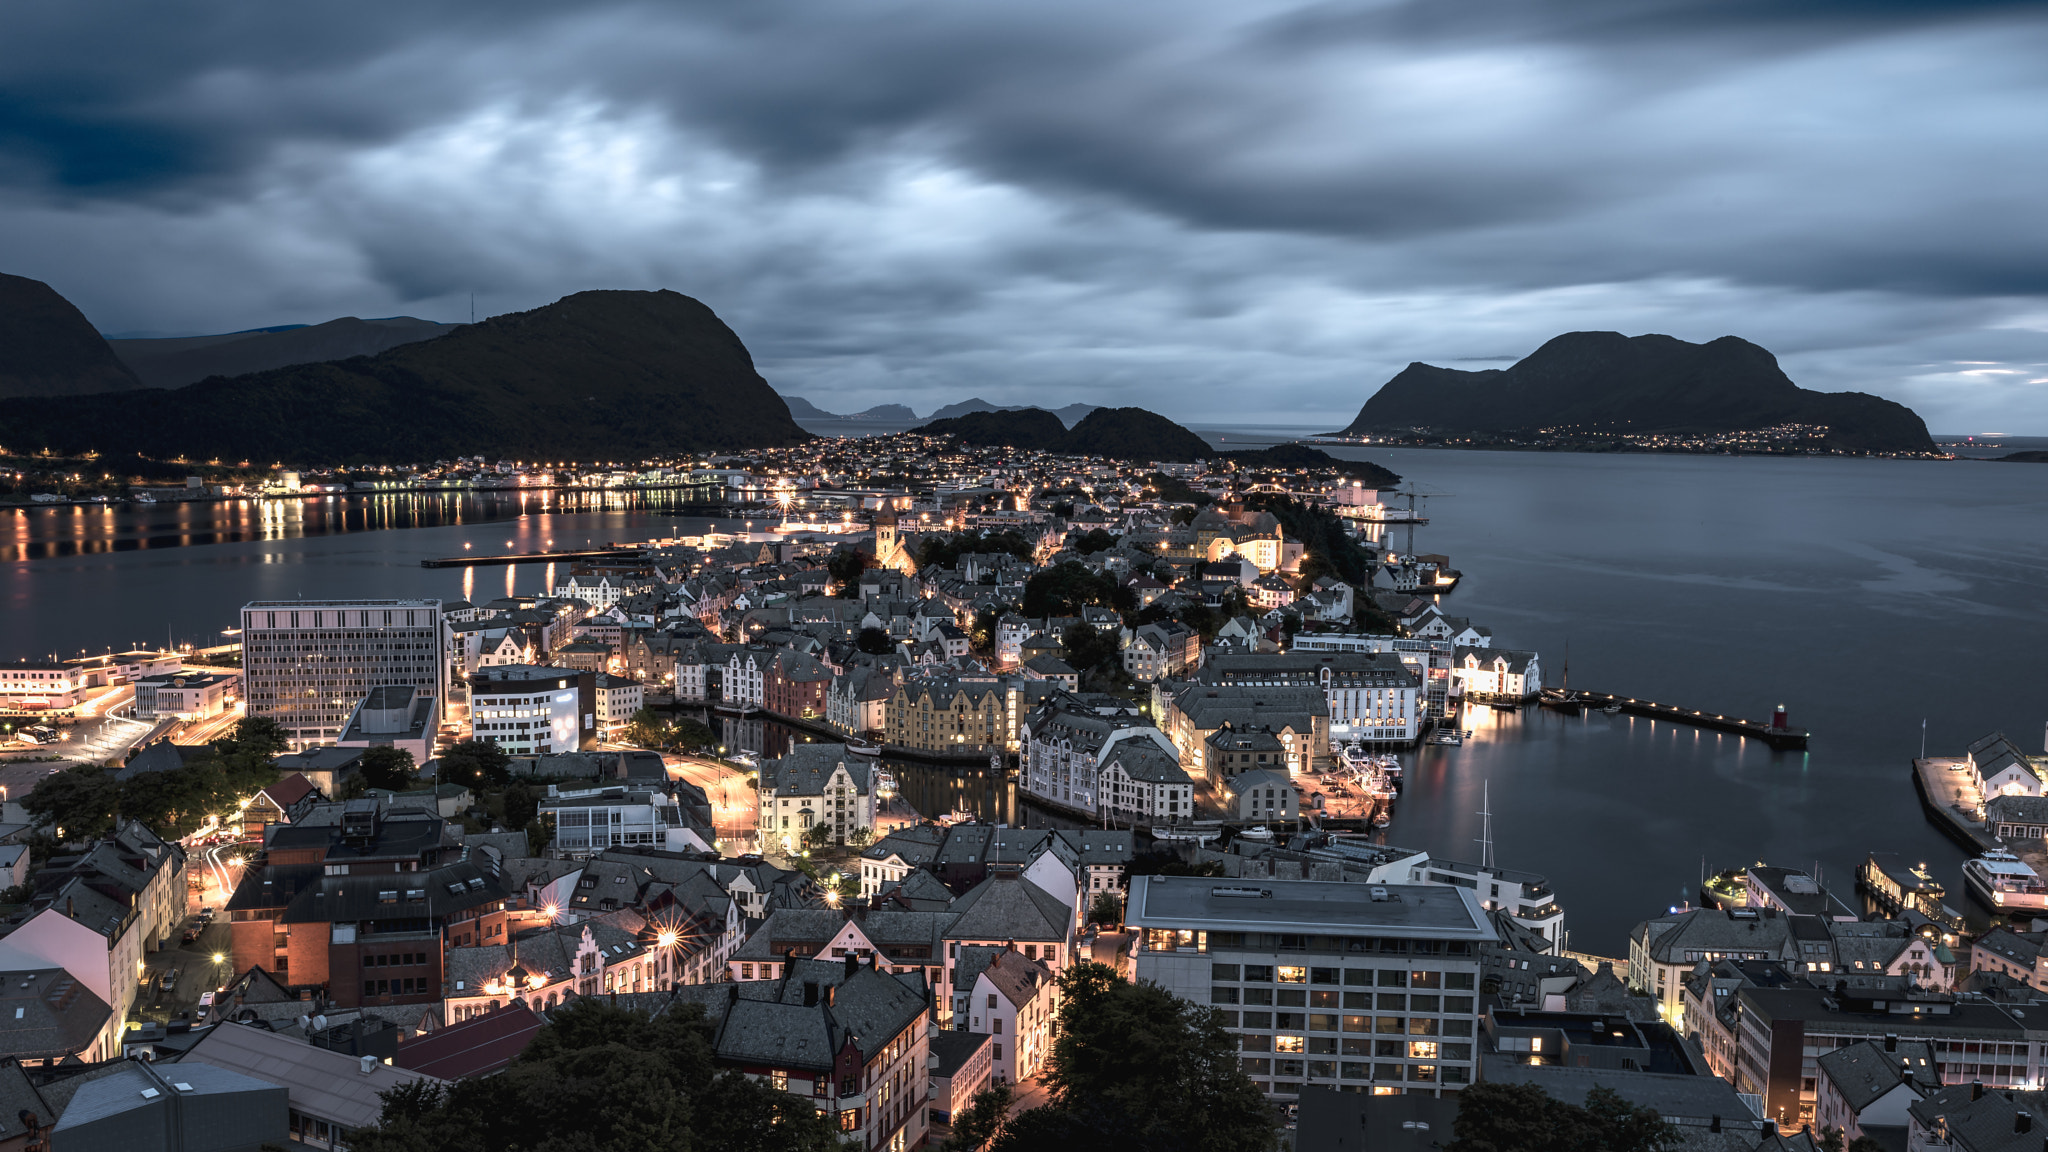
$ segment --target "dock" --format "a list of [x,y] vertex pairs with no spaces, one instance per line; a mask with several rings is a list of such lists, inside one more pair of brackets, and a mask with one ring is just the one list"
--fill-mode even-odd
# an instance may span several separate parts
[[1915,784],[1928,819],[1952,839],[1971,852],[1979,854],[2003,846],[1986,824],[1976,816],[1982,800],[1973,775],[1964,769],[1967,761],[1959,757],[1916,758],[1912,763]]
[[1747,719],[1613,694],[1579,690],[1563,691],[1553,689],[1544,691],[1540,701],[1543,707],[1574,714],[1590,709],[1617,707],[1623,713],[1730,733],[1760,740],[1777,750],[1800,750],[1806,748],[1810,737],[1808,730]]
[[601,549],[592,549],[496,555],[462,555],[421,561],[421,567],[430,569],[513,565],[517,564],[609,559],[626,559],[640,557],[645,549],[608,547]]

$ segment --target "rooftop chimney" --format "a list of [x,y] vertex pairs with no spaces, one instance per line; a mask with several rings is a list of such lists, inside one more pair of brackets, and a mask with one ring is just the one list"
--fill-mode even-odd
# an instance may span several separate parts
[[816,981],[806,981],[804,985],[805,998],[803,1003],[807,1007],[812,1007],[817,1005],[819,997],[819,990]]
[[850,979],[858,970],[860,965],[860,957],[850,950],[844,959],[844,975]]
[[1884,1038],[1884,1050],[1888,1053],[1895,1053],[1897,1050],[1898,1036],[1894,1033],[1887,1033]]
[[2031,1115],[2029,1111],[2023,1109],[2016,1112],[2014,1120],[2014,1131],[2015,1135],[2028,1133],[2031,1129],[2032,1123]]
[[1983,1095],[1983,1084],[1981,1080],[1973,1080],[1971,1083],[1970,1100],[1975,1101],[1981,1099]]

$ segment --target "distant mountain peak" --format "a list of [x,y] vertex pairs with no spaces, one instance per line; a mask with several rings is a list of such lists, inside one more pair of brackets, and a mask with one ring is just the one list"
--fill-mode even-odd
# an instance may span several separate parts
[[137,389],[143,384],[115,355],[106,341],[75,306],[47,284],[25,277],[0,274],[0,398],[67,396]]
[[1860,393],[1818,393],[1797,387],[1766,348],[1730,334],[1698,345],[1665,334],[1626,335],[1608,330],[1561,333],[1510,367],[1469,371],[1413,362],[1368,398],[1347,434],[1425,430],[1459,435],[1521,433],[1568,429],[1584,433],[1717,433],[1804,423],[1829,427],[1829,443],[1850,451],[1932,450],[1932,441],[1919,417],[1903,405]]

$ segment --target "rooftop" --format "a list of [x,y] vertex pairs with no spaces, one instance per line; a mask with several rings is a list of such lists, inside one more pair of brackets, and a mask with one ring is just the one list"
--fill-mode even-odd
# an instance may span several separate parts
[[[1390,936],[1492,940],[1496,937],[1475,895],[1465,888],[1405,885],[1373,886],[1334,882],[1263,880],[1256,883],[1223,881],[1205,877],[1134,876],[1127,919],[1134,927],[1215,930],[1295,930],[1306,933],[1354,932]],[[1385,892],[1385,900],[1373,898],[1376,892]]]

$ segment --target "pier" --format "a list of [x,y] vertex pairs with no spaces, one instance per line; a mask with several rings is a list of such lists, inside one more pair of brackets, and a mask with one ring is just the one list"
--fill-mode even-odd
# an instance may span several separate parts
[[1983,800],[1973,775],[1967,771],[1965,758],[1916,758],[1912,763],[1915,783],[1925,812],[1931,822],[1966,849],[1979,854],[2003,845],[1978,816]]
[[461,555],[443,558],[421,560],[421,567],[429,569],[511,565],[516,564],[607,559],[629,559],[641,556],[645,549],[608,547],[601,549],[592,549],[497,555]]
[[1588,709],[1616,708],[1623,713],[1735,734],[1764,741],[1773,749],[1797,750],[1806,748],[1810,735],[1808,730],[1774,722],[1768,723],[1600,692],[1547,690],[1541,696],[1541,705],[1554,710],[1576,714]]

